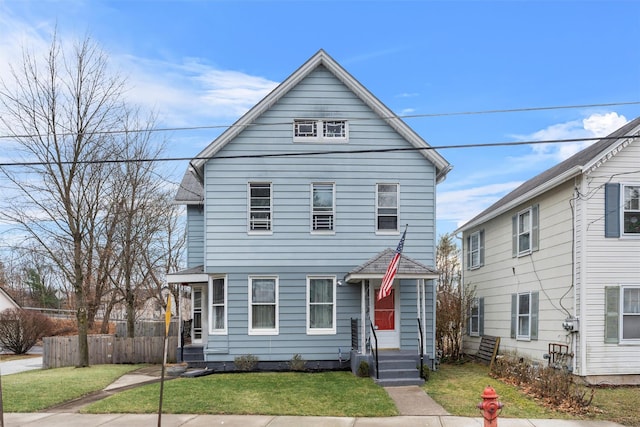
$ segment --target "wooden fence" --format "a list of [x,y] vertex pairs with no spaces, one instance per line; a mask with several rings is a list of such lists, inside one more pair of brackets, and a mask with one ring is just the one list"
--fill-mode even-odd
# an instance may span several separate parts
[[[164,321],[139,321],[134,323],[134,336],[139,337],[164,336],[166,328],[166,325]],[[118,321],[115,324],[115,335],[118,337],[127,337],[127,326],[126,322]],[[175,320],[170,321],[169,336],[178,336],[178,322]]]
[[[164,341],[163,336],[126,338],[119,338],[114,335],[88,335],[89,365],[106,364],[126,364],[149,363],[157,364],[162,363],[164,355]],[[43,369],[71,366],[77,366],[79,362],[78,351],[78,336],[69,336],[65,337],[43,337]],[[168,341],[168,349],[167,362],[175,363],[178,340],[176,336],[169,336]]]

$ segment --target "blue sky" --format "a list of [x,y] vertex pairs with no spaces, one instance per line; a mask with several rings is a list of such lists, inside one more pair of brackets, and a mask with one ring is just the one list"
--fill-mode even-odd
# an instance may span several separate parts
[[[200,131],[174,131],[164,135],[168,142],[167,157],[194,157],[223,130],[322,47],[396,114],[407,117],[406,122],[434,147],[444,146],[604,136],[640,114],[640,104],[481,114],[447,115],[451,113],[636,102],[640,102],[640,1],[344,1],[204,1],[0,0],[0,76],[7,76],[8,64],[18,59],[22,45],[36,51],[47,48],[54,27],[65,44],[89,35],[109,54],[113,68],[128,78],[130,100],[159,112],[159,127],[221,126]],[[438,234],[451,231],[527,179],[567,157],[585,144],[522,145],[512,147],[440,149],[440,153],[455,167],[438,189]],[[172,163],[172,179],[178,182],[186,166],[185,161]]]

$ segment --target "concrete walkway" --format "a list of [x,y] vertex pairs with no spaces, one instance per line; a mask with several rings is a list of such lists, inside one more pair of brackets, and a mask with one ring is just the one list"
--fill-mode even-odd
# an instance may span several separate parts
[[3,376],[26,371],[31,370],[41,369],[43,361],[42,356],[37,356],[35,357],[28,357],[7,361],[0,361],[0,374]]
[[[422,427],[482,427],[484,421],[480,418],[470,418],[451,416],[404,416],[371,418],[335,417],[307,417],[244,415],[214,415],[162,414],[161,425],[167,427],[206,427],[214,426],[237,427],[403,427],[411,426]],[[130,427],[158,425],[158,414],[102,414],[96,415],[72,413],[31,413],[25,414],[9,413],[4,416],[5,426],[10,427],[26,426],[35,427],[82,427],[87,426]],[[618,424],[608,422],[535,419],[521,419],[499,418],[499,427],[619,427]]]

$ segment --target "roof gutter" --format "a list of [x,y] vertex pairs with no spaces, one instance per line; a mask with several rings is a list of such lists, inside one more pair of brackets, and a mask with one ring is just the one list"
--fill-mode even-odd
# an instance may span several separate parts
[[462,226],[454,231],[455,234],[469,230],[480,224],[490,220],[502,214],[527,201],[554,188],[572,178],[579,175],[583,172],[583,167],[578,165],[553,178],[545,183],[538,186],[530,191],[511,201]]

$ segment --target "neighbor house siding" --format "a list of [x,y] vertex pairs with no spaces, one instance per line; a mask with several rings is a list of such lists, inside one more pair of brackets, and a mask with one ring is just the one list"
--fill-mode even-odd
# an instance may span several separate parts
[[[562,322],[573,309],[573,300],[570,291],[572,283],[572,262],[571,258],[572,236],[572,211],[569,204],[573,194],[573,183],[567,183],[548,192],[544,196],[523,204],[514,209],[483,224],[485,243],[485,264],[476,270],[464,270],[464,284],[466,289],[475,289],[475,296],[484,298],[484,334],[501,337],[501,351],[514,351],[542,362],[549,343],[564,342]],[[529,341],[510,339],[510,317],[511,295],[519,292],[539,292],[538,337]],[[535,204],[539,205],[539,250],[520,257],[512,257],[512,216]],[[480,338],[465,337],[465,351],[476,352]],[[477,230],[473,229],[465,232],[462,240],[466,243],[466,236]]]
[[590,196],[587,203],[586,252],[583,281],[583,290],[587,308],[581,317],[588,331],[586,339],[586,358],[588,369],[582,375],[640,374],[640,360],[638,356],[640,345],[627,344],[605,343],[604,334],[605,308],[605,286],[640,285],[640,265],[638,258],[640,251],[640,237],[604,238],[604,184],[609,183],[620,183],[640,185],[640,175],[638,164],[640,157],[640,145],[637,141],[632,143],[613,157],[603,162],[588,175],[589,191]]
[[191,268],[205,264],[204,263],[204,212],[202,206],[188,205],[187,208],[187,224],[186,228],[187,232],[187,268]]

